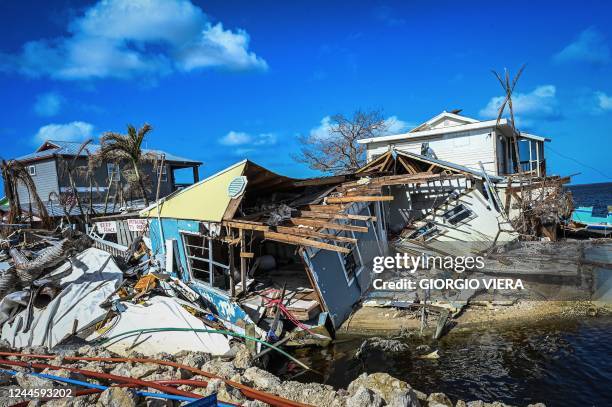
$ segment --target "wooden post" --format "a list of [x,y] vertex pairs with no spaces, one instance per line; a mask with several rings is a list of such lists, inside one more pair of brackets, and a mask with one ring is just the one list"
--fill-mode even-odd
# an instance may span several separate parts
[[199,181],[199,170],[198,166],[194,166],[193,169],[193,182],[196,183]]
[[[245,334],[252,337],[256,337],[256,332],[255,325],[251,323],[247,323],[245,327]],[[251,355],[255,355],[257,352],[257,342],[251,340],[247,340],[246,343],[247,348],[248,348]]]
[[[246,295],[247,289],[247,260],[244,256],[240,256],[240,274],[241,272],[242,296]],[[243,229],[239,229],[240,247],[240,253],[246,252],[246,244],[245,237]]]
[[235,298],[236,294],[235,289],[235,282],[234,278],[235,272],[234,248],[234,247],[231,243],[229,246],[229,253],[230,281],[230,296],[231,298]]

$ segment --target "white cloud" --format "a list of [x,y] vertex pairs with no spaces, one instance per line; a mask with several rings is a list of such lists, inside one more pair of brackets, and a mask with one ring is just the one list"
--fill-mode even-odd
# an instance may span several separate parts
[[37,95],[36,101],[34,105],[34,112],[40,116],[46,117],[50,117],[58,114],[61,109],[64,100],[61,95],[53,92]]
[[16,55],[0,55],[5,69],[13,69],[30,76],[48,76],[55,79],[70,80],[105,78],[130,78],[143,75],[158,76],[175,71],[190,71],[203,68],[217,67],[238,70],[267,68],[267,62],[248,50],[250,38],[246,31],[239,29],[235,31],[224,29],[221,23],[212,24],[204,12],[188,0],[101,0],[69,24],[66,36],[27,42],[23,47],[21,53]]
[[609,96],[603,92],[596,92],[595,95],[596,97],[599,110],[604,111],[612,111],[612,96]]
[[273,133],[264,133],[253,135],[243,132],[230,131],[223,137],[219,140],[219,144],[237,148],[234,152],[237,155],[242,156],[251,153],[253,153],[259,149],[275,145],[277,142],[277,136]]
[[577,38],[554,56],[554,60],[558,62],[571,62],[576,61],[581,62],[585,62],[598,65],[606,63],[610,61],[610,50],[602,34],[593,27],[590,27],[581,32]]
[[387,127],[385,134],[388,135],[392,135],[404,133],[413,128],[417,126],[412,123],[401,120],[395,116],[391,116],[385,120]]
[[[553,85],[539,85],[532,92],[526,93],[519,93],[517,92],[512,95],[513,109],[517,123],[528,125],[531,123],[531,119],[554,120],[560,118],[560,113],[558,109],[558,102],[556,96],[556,87]],[[504,96],[498,96],[490,99],[488,103],[479,113],[483,118],[496,118],[498,114],[498,110],[505,98]]]
[[320,124],[310,130],[310,137],[313,139],[317,139],[322,140],[330,137],[331,117],[326,115],[320,122]]
[[34,142],[40,144],[46,140],[69,141],[83,141],[92,137],[94,127],[92,124],[80,121],[74,121],[66,124],[49,124],[40,128],[34,137]]
[[219,140],[220,144],[229,146],[233,146],[247,144],[251,142],[251,136],[244,132],[240,132],[230,131],[229,133]]

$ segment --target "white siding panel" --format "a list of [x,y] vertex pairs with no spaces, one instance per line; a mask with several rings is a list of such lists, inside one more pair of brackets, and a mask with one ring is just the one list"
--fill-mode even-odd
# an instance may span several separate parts
[[[36,174],[32,176],[34,182],[39,196],[43,201],[48,201],[50,192],[54,192],[58,193],[58,180],[55,162],[55,159],[43,160],[27,164],[23,164],[27,167],[31,165],[34,165],[36,169]],[[22,204],[33,201],[32,200],[25,185],[19,182],[18,189],[19,199]]]
[[430,147],[435,153],[438,159],[447,161],[478,170],[479,166],[478,162],[481,161],[487,171],[494,174],[498,173],[495,167],[495,153],[493,135],[489,129],[484,130],[478,130],[449,134],[428,138],[419,138],[409,141],[401,141],[393,143],[373,143],[368,146],[368,160],[372,159],[376,156],[385,153],[391,144],[397,150],[420,154],[422,143],[428,142]]

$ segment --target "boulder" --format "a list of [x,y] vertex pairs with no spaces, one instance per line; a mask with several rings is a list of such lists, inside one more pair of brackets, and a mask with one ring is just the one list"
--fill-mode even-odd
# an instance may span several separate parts
[[316,406],[335,406],[340,404],[338,402],[339,396],[335,390],[331,386],[315,383],[310,383],[306,384],[293,381],[288,381],[282,383],[277,392],[279,396],[292,400]]
[[381,397],[376,393],[362,386],[360,386],[346,401],[346,407],[379,407],[383,406],[383,402]]
[[137,363],[129,372],[129,376],[135,378],[139,379],[157,372],[159,369],[159,365],[151,363]]
[[54,383],[49,380],[45,379],[22,372],[18,372],[14,377],[20,387],[27,389],[44,388],[52,388]]
[[274,392],[280,386],[281,382],[277,377],[270,373],[262,369],[255,367],[250,367],[244,371],[243,378],[249,384],[258,389],[270,392]]
[[111,387],[101,393],[98,400],[96,406],[103,407],[136,407],[139,399],[133,392],[125,388],[117,387]]
[[179,364],[180,363],[196,369],[201,369],[203,365],[211,360],[211,355],[203,352],[185,351],[181,351],[175,355],[176,358]]
[[241,344],[239,348],[235,354],[233,361],[234,366],[239,369],[247,369],[253,366],[253,359],[251,354],[249,350],[246,346]]
[[217,375],[225,379],[228,379],[233,376],[237,373],[232,363],[230,362],[223,361],[219,359],[213,359],[203,365],[201,370]]
[[428,397],[427,399],[428,403],[428,407],[453,407],[453,404],[449,398],[443,393],[431,393]]
[[400,406],[421,407],[416,394],[408,383],[404,382],[393,377],[386,373],[375,373],[369,375],[364,373],[348,385],[348,394],[353,395],[359,387],[364,387],[378,394],[388,406]]

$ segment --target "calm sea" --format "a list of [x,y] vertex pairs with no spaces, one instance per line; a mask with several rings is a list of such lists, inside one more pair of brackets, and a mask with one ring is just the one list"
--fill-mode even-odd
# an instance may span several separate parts
[[572,185],[565,187],[570,190],[573,195],[575,207],[582,206],[604,206],[612,205],[612,182],[608,183],[585,184],[579,185]]

